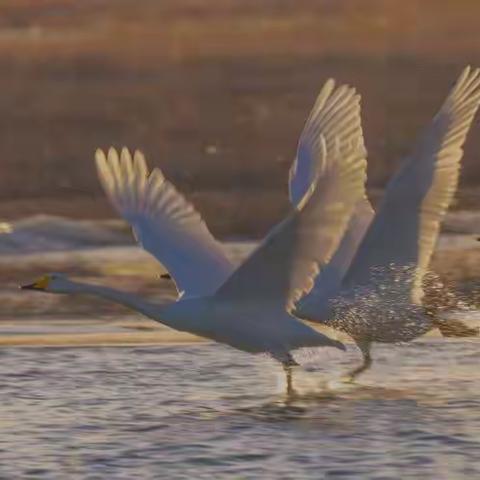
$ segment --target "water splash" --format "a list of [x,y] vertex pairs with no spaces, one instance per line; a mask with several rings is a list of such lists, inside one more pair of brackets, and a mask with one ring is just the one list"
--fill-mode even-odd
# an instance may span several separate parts
[[422,306],[413,304],[409,298],[416,272],[416,267],[412,265],[400,267],[392,264],[386,267],[372,269],[368,285],[360,285],[352,287],[330,301],[332,315],[328,325],[347,333],[357,340],[388,342],[402,342],[409,341],[425,333],[432,328],[431,318],[425,314],[425,310]]

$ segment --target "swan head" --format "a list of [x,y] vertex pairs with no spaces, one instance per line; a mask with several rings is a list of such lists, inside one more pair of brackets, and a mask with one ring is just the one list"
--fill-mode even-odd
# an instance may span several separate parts
[[58,273],[51,273],[42,276],[32,283],[20,286],[20,289],[25,290],[31,290],[48,292],[55,293],[68,293],[72,291],[72,286],[73,282],[69,280],[66,276]]

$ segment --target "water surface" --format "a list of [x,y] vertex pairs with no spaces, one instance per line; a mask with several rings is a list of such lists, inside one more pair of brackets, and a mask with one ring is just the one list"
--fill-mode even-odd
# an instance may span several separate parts
[[64,479],[107,478],[317,478],[333,479],[478,478],[480,474],[480,377],[478,373],[478,342],[434,339],[424,339],[406,346],[379,346],[374,350],[375,366],[357,385],[348,386],[338,381],[341,374],[359,359],[355,352],[319,361],[316,372],[297,371],[295,377],[297,395],[285,397],[282,370],[270,359],[252,356],[212,344],[123,347],[53,348],[28,347],[0,349],[0,402],[1,406],[0,478]]

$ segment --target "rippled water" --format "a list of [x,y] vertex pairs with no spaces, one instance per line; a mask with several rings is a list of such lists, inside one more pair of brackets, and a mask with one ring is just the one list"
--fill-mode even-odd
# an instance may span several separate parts
[[0,351],[0,401],[1,407],[0,478],[64,479],[105,478],[310,478],[341,479],[480,478],[480,376],[478,370],[479,342],[425,339],[416,343],[403,346],[377,346],[374,351],[376,365],[355,385],[345,385],[338,381],[339,375],[358,359],[354,352],[330,361],[316,372],[297,371],[294,378],[297,394],[288,399],[284,394],[282,370],[270,359],[254,357],[212,344],[151,347],[31,348],[9,348]]

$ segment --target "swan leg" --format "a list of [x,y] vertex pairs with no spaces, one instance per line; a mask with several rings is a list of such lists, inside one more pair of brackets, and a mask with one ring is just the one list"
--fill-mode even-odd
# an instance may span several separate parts
[[289,352],[281,361],[286,377],[286,392],[288,397],[295,393],[293,386],[293,367],[298,365],[298,364]]
[[293,382],[292,365],[288,364],[283,364],[283,368],[286,375],[286,391],[288,397],[294,393],[293,385]]
[[362,373],[369,369],[372,363],[372,359],[370,351],[371,351],[371,342],[358,341],[357,344],[362,352],[363,360],[362,364],[349,372],[345,379],[346,382],[354,382],[357,377]]

